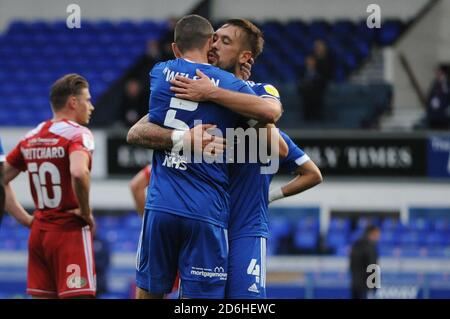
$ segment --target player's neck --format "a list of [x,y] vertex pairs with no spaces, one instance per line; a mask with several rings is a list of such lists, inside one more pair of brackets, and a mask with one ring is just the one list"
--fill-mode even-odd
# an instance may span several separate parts
[[207,57],[206,53],[198,51],[189,51],[182,55],[182,58],[197,63],[208,63]]
[[54,113],[54,115],[52,119],[52,121],[56,121],[67,120],[71,121],[76,122],[75,120],[75,116],[74,115],[69,113],[70,112],[56,112],[58,113]]

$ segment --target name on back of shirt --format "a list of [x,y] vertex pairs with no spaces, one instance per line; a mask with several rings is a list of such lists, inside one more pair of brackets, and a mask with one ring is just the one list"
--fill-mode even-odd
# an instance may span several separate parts
[[[163,74],[166,76],[165,81],[168,82],[171,80],[175,79],[176,76],[179,75],[184,77],[191,78],[194,80],[196,80],[200,78],[196,75],[192,76],[191,75],[187,73],[177,72],[179,71],[174,71],[167,67],[165,67],[163,71]],[[220,82],[220,79],[217,79],[210,77],[210,80],[213,84],[214,85],[218,87]]]
[[21,150],[23,155],[26,160],[42,159],[63,158],[65,157],[65,151],[63,147],[40,147],[36,148],[22,148]]

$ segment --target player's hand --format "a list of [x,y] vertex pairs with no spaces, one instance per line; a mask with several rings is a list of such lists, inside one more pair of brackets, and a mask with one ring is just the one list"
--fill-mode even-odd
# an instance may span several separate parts
[[90,227],[91,231],[93,235],[95,234],[95,230],[96,226],[94,218],[91,210],[88,212],[83,214],[79,208],[75,209],[69,210],[66,212],[72,213],[82,218]]
[[86,222],[89,226],[91,231],[92,236],[94,236],[96,231],[96,225],[95,220],[93,216],[92,211],[91,212],[91,213],[87,215],[83,215],[81,216]]
[[91,214],[85,219],[89,226],[91,231],[92,236],[95,236],[96,230],[96,225],[95,220],[92,214]]
[[173,79],[169,82],[173,85],[170,89],[174,92],[176,97],[182,99],[194,101],[198,102],[205,101],[209,100],[216,87],[212,83],[207,75],[206,75],[201,71],[197,69],[196,74],[199,78],[196,80],[190,79],[186,77],[178,75]]
[[34,220],[35,217],[32,215],[30,215],[30,218],[28,218],[26,227],[31,228],[32,224],[33,224]]
[[249,79],[251,75],[251,70],[254,63],[254,59],[252,58],[251,58],[245,63],[241,64],[240,68],[242,73],[242,79],[245,81]]
[[[196,154],[204,154],[208,156],[218,156],[223,154],[225,148],[226,142],[224,138],[210,134],[216,127],[216,125],[206,124],[199,124],[194,127],[190,130],[185,133],[183,143],[189,144]],[[210,132],[207,131],[210,130]]]

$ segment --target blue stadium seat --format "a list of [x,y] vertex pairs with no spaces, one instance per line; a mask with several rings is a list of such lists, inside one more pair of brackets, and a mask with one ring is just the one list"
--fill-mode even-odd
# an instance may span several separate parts
[[446,239],[444,234],[440,232],[430,232],[424,235],[424,243],[428,245],[429,246],[442,246],[446,243]]
[[381,232],[380,243],[384,245],[391,245],[399,243],[400,239],[397,233],[393,230],[387,229],[383,229]]
[[312,217],[305,217],[301,216],[303,217],[299,217],[296,227],[297,231],[319,231],[319,222],[318,218]]
[[40,20],[36,20],[38,21],[34,21],[29,24],[29,28],[28,32],[41,33],[46,33],[50,32],[52,28],[51,24],[46,21]]
[[353,35],[356,28],[354,24],[351,21],[347,20],[343,20],[339,21],[336,21],[331,27],[331,29],[332,33],[342,37],[352,36]]
[[344,246],[348,243],[348,233],[343,231],[329,231],[327,235],[327,245],[336,249],[339,247],[343,247]]
[[339,231],[348,232],[350,229],[351,224],[350,219],[346,218],[332,218],[330,222],[329,230],[332,231]]
[[381,226],[383,231],[386,230],[400,230],[404,227],[398,219],[387,218],[383,220]]
[[431,229],[431,225],[430,220],[423,218],[412,218],[409,222],[409,228],[413,230],[422,231],[427,231]]
[[357,240],[362,237],[364,233],[364,229],[356,229],[350,234],[349,241],[350,244],[354,243]]
[[379,246],[379,253],[381,257],[399,257],[401,253],[401,249],[397,246],[393,245],[389,245],[381,244]]
[[375,39],[376,35],[376,29],[372,28],[368,28],[367,23],[368,22],[364,19],[357,24],[356,32],[358,36],[359,37],[372,41]]
[[124,224],[128,229],[137,230],[135,229],[139,230],[140,229],[142,224],[142,220],[136,212],[132,212],[134,213],[128,215],[125,221],[125,224]]
[[106,20],[101,20],[93,23],[93,27],[99,32],[109,33],[113,34],[117,32],[118,28],[116,24],[110,21]]
[[399,234],[399,242],[403,245],[415,245],[419,243],[421,239],[424,234],[420,232],[412,230],[408,230],[410,231],[405,231]]
[[123,20],[118,23],[117,22],[117,27],[120,32],[129,33],[135,33],[139,32],[140,29],[140,25],[137,23],[133,21],[129,20]]
[[450,231],[450,224],[448,219],[440,218],[436,218],[433,223],[433,226],[435,230],[442,231]]
[[270,234],[274,236],[275,237],[280,237],[280,236],[284,237],[289,235],[291,231],[292,228],[290,223],[288,219],[283,217],[271,217],[269,224]]
[[15,21],[11,22],[7,31],[7,34],[25,34],[29,32],[30,30],[30,25],[27,23],[23,21]]
[[382,45],[390,45],[398,38],[402,31],[403,28],[402,21],[392,20],[384,22],[379,30],[377,37],[377,41]]
[[294,244],[296,248],[301,249],[305,249],[312,250],[316,248],[318,244],[318,232],[317,232],[313,230],[299,230],[295,233],[294,240]]
[[[5,35],[0,37],[0,92],[3,98],[8,99],[10,95],[16,95],[17,87],[28,85],[25,94],[30,98],[37,90],[30,86],[31,81],[47,89],[42,93],[42,97],[48,94],[49,87],[55,79],[56,74],[60,75],[70,72],[89,71],[99,75],[94,79],[105,85],[111,85],[135,60],[138,56],[144,53],[147,39],[157,39],[168,30],[168,21],[146,21],[138,22],[127,20],[116,22],[105,20],[82,20],[80,29],[67,29],[65,20],[50,22],[37,20],[32,22],[12,21]],[[356,24],[347,20],[342,20],[331,23],[327,21],[314,21],[310,23],[297,20],[284,23],[277,21],[267,21],[261,26],[266,38],[265,51],[254,68],[253,75],[255,80],[292,84],[296,84],[304,68],[304,57],[312,52],[314,39],[323,38],[329,46],[331,54],[337,57],[334,74],[334,81],[338,83],[345,82],[347,75],[361,65],[362,61],[367,58],[374,43],[389,44],[397,38],[403,29],[403,23],[399,21],[386,21],[379,32],[367,28],[365,19]],[[330,116],[334,121],[335,127],[361,127],[369,119],[376,118],[388,103],[380,99],[373,103],[376,107],[371,108],[371,113],[358,110],[360,105],[349,100],[347,104],[336,103],[339,107],[333,110],[345,109],[344,105],[356,105],[353,109],[344,111],[339,117]],[[295,127],[303,124],[301,118],[301,104],[297,94],[286,99],[299,106],[289,114],[296,115],[288,119],[283,119],[283,123]],[[10,116],[8,123],[24,123],[29,121],[23,114]],[[82,55],[87,61],[79,61],[80,51],[74,50],[70,44],[84,47]],[[96,88],[93,89],[94,99],[108,88]],[[360,101],[375,101],[376,99],[366,96],[359,96]],[[28,79],[23,70],[30,70],[33,76]],[[13,83],[8,88],[8,83],[2,83],[6,79]],[[4,75],[15,74],[14,78]]]
[[370,218],[364,217],[359,217],[357,221],[357,229],[362,230],[363,230],[368,226],[372,224],[372,220]]
[[331,29],[331,27],[329,23],[325,21],[313,21],[310,25],[310,34],[315,38],[320,38],[324,39],[327,36]]
[[335,253],[336,256],[342,256],[340,257],[348,256],[350,255],[351,247],[348,245],[341,245],[343,246],[338,246]]

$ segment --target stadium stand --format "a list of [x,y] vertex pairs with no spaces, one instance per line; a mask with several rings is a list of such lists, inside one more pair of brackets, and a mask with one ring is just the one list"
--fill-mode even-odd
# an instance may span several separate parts
[[[49,116],[47,92],[52,81],[65,73],[74,72],[84,75],[91,82],[91,92],[94,102],[125,74],[126,70],[143,54],[147,40],[159,39],[167,29],[167,22],[149,21],[138,22],[127,20],[116,22],[104,21],[83,21],[82,29],[67,29],[64,21],[49,22],[43,21],[26,22],[22,21],[14,21],[0,38],[0,104],[10,106],[0,109],[0,125],[17,126],[29,126]],[[336,66],[333,79],[335,84],[327,93],[326,111],[327,117],[323,125],[333,128],[358,128],[370,126],[390,105],[390,88],[388,84],[373,86],[350,85],[345,83],[348,75],[362,65],[369,56],[373,47],[390,45],[400,36],[406,25],[398,20],[387,21],[382,29],[368,29],[364,22],[338,21],[334,23],[323,21],[315,21],[308,23],[297,21],[282,23],[275,21],[267,21],[261,25],[266,41],[265,49],[253,71],[253,80],[275,83],[280,87],[285,107],[292,114],[298,114],[280,122],[282,127],[289,128],[308,125],[301,118],[301,105],[295,105],[299,100],[296,85],[304,69],[304,59],[312,50],[314,40],[318,38],[325,40],[336,62]]]

